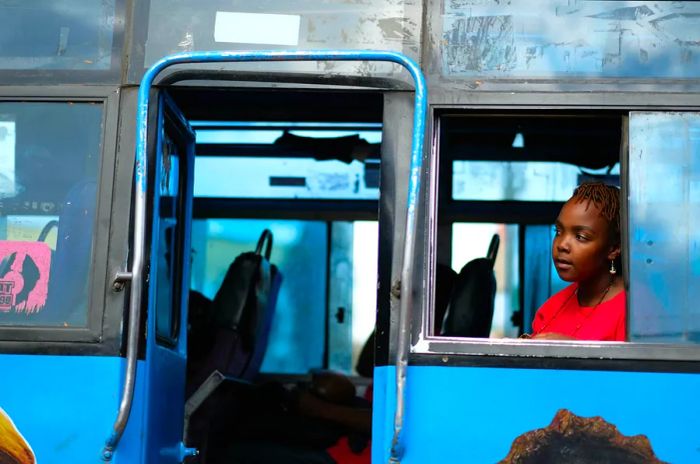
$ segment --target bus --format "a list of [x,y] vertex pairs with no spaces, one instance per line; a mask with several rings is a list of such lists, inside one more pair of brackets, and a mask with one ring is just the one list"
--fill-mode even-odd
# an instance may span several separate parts
[[[700,167],[700,4],[692,1],[485,0],[435,1],[382,0],[282,2],[126,0],[0,2],[0,315],[0,463],[154,463],[315,462],[470,463],[693,462],[699,461],[700,313],[695,304],[700,276],[696,208]],[[564,286],[551,261],[554,219],[576,186],[589,179],[616,185],[621,191],[622,273],[627,293],[627,336],[624,342],[523,340],[541,303]],[[462,270],[485,259],[490,263],[480,281]],[[340,422],[340,411],[352,411],[357,423]]]

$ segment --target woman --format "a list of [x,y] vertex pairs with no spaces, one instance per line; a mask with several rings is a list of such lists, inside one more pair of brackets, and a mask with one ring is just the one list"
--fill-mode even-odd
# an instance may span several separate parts
[[556,221],[556,232],[552,249],[552,256],[558,275],[565,281],[573,283],[548,299],[538,310],[533,321],[533,333],[525,338],[557,340],[579,340],[626,341],[626,297],[623,280],[619,272],[620,243],[619,188],[601,183],[584,183],[575,190],[573,196],[563,206]]

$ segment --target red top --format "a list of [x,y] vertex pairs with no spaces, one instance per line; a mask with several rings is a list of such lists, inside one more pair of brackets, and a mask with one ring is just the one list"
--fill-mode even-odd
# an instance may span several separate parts
[[611,299],[593,307],[580,306],[576,294],[577,284],[574,283],[549,298],[538,310],[532,323],[533,335],[552,332],[570,336],[580,340],[609,341],[626,341],[626,294],[624,290],[620,292]]
[[[351,450],[348,439],[345,435],[334,445],[326,450],[329,455],[339,464],[370,464],[371,460],[371,440],[367,445],[359,454],[356,454]],[[373,385],[370,384],[365,393],[364,397],[371,403],[373,399]]]

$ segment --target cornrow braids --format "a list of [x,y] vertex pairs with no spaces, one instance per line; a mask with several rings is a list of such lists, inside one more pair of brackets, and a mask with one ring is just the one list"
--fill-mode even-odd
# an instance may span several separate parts
[[577,203],[587,202],[589,207],[591,202],[595,204],[601,211],[600,214],[607,220],[610,225],[611,239],[616,243],[620,243],[620,193],[617,187],[599,182],[586,182],[577,187],[573,193],[572,199],[575,199]]

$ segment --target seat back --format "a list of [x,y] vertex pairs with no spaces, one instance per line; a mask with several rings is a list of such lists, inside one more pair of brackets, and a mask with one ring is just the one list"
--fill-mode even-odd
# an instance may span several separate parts
[[252,380],[259,371],[266,348],[282,276],[276,267],[269,262],[273,238],[270,230],[264,230],[255,251],[241,254],[231,264],[211,305],[211,326],[213,330],[214,343],[203,364],[197,371],[191,385],[195,388],[216,370],[227,376],[245,380]]
[[469,262],[462,268],[455,281],[449,304],[444,317],[440,334],[446,336],[487,338],[490,333],[492,322],[496,289],[496,281],[493,268],[500,240],[498,235],[494,234],[486,257],[475,259]]
[[68,193],[64,201],[57,225],[57,237],[56,250],[52,259],[50,277],[48,284],[48,295],[47,306],[51,311],[45,315],[53,320],[58,320],[70,323],[85,323],[88,285],[90,278],[90,272],[95,214],[97,190],[97,183],[93,180],[84,180],[73,186]]

